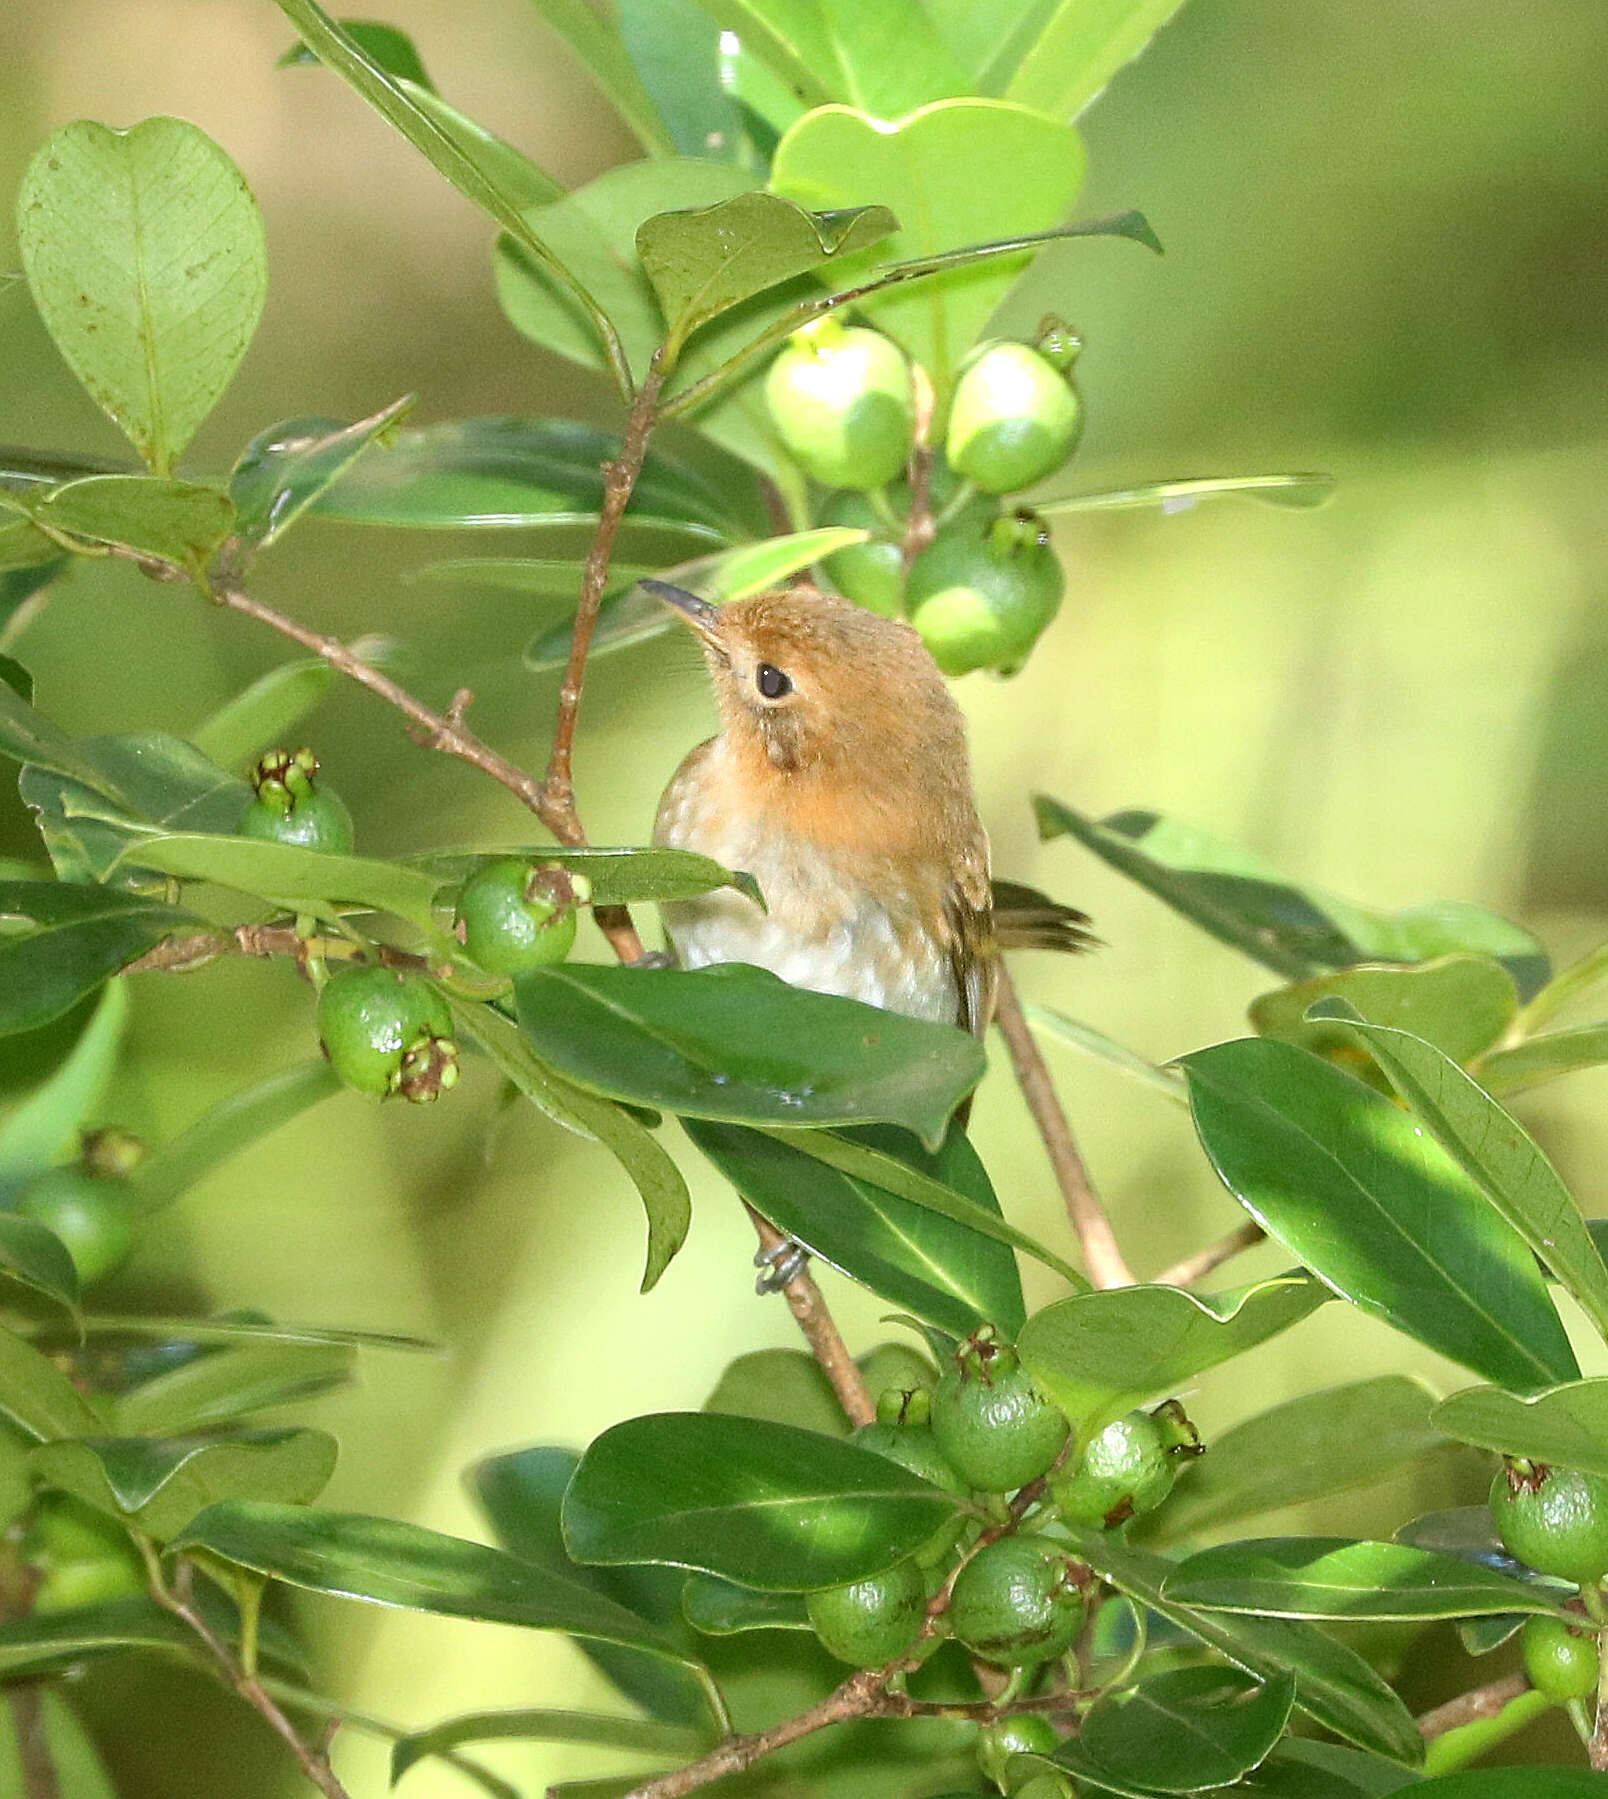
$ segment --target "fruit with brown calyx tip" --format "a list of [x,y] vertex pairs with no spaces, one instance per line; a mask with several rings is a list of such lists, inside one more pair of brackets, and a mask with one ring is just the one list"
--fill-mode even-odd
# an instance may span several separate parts
[[16,1211],[53,1231],[68,1251],[81,1284],[88,1286],[110,1274],[127,1259],[135,1240],[135,1209],[128,1179],[144,1155],[142,1142],[123,1130],[107,1129],[85,1137],[79,1161],[43,1171],[29,1182],[16,1202]]
[[354,843],[351,815],[339,796],[318,780],[320,765],[311,748],[294,751],[274,750],[261,757],[252,770],[253,797],[246,807],[238,828],[239,834],[263,840],[336,854],[350,854]]
[[1168,1495],[1184,1460],[1203,1453],[1199,1436],[1177,1401],[1170,1401],[1153,1412],[1134,1410],[1097,1432],[1079,1456],[1056,1474],[1050,1486],[1051,1501],[1066,1523],[1114,1529],[1157,1508]]
[[913,1559],[907,1558],[881,1573],[862,1580],[806,1593],[806,1611],[822,1646],[839,1659],[861,1668],[881,1667],[908,1654],[925,1617],[927,1600],[926,1576]]
[[328,979],[317,1001],[320,1042],[338,1077],[348,1086],[384,1097],[399,1095],[415,1103],[427,1103],[457,1083],[458,1063],[450,1010],[434,986],[420,975],[370,963],[341,970]]
[[1597,1691],[1600,1673],[1600,1658],[1595,1634],[1571,1629],[1560,1616],[1538,1614],[1527,1618],[1521,1636],[1521,1656],[1525,1674],[1534,1688],[1560,1705],[1590,1697]]
[[1608,1573],[1608,1479],[1520,1457],[1507,1457],[1493,1480],[1488,1503],[1503,1544],[1514,1557],[1538,1572],[1593,1587]]
[[1074,1642],[1086,1616],[1079,1564],[1049,1542],[1030,1536],[1005,1536],[982,1548],[962,1567],[952,1586],[947,1616],[952,1634],[980,1659],[1006,1668],[1034,1667],[1064,1655]]
[[1060,326],[1046,340],[1050,348],[1006,340],[983,345],[962,368],[951,403],[944,446],[951,466],[986,492],[1003,495],[1027,488],[1062,467],[1075,448],[1082,431],[1084,411],[1070,372],[1080,345],[1075,335]]
[[911,565],[904,593],[909,617],[941,670],[954,677],[982,668],[1014,673],[1059,609],[1066,581],[1042,520],[1029,511],[1017,511],[982,522],[966,513],[945,527]]
[[519,858],[505,858],[483,864],[465,882],[456,905],[456,932],[476,965],[490,973],[517,976],[564,961],[576,936],[576,906],[590,898],[589,883],[555,864],[535,864]]
[[1060,1745],[1062,1738],[1043,1714],[1025,1712],[1007,1715],[988,1724],[980,1730],[976,1750],[979,1767],[985,1777],[1006,1794],[1013,1792],[1008,1779],[1008,1765],[1012,1757],[1026,1755],[1049,1757]]
[[972,1489],[1002,1493],[1017,1489],[1047,1472],[1068,1438],[1068,1421],[1020,1364],[1014,1348],[986,1326],[962,1343],[950,1357],[932,1397],[932,1431],[940,1452]]

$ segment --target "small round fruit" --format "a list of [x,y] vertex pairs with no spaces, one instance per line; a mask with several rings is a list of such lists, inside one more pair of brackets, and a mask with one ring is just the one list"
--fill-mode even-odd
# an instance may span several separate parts
[[834,552],[822,560],[821,566],[839,593],[867,609],[892,619],[903,615],[904,561],[903,544],[889,534],[888,522],[877,512],[863,492],[842,489],[828,500],[819,513],[819,524],[872,531],[870,540]]
[[1010,1793],[1006,1768],[1011,1757],[1025,1755],[1048,1757],[1060,1746],[1061,1738],[1046,1717],[1035,1713],[1019,1713],[998,1719],[984,1727],[979,1733],[976,1750],[980,1771],[1003,1793]]
[[451,1036],[451,1015],[445,1001],[431,984],[420,976],[372,964],[342,969],[327,981],[318,1000],[317,1017],[322,1048],[344,1085],[383,1096],[398,1094],[416,1103],[428,1102],[457,1083],[457,1048]]
[[83,1286],[91,1285],[123,1264],[134,1245],[134,1217],[126,1179],[93,1174],[83,1164],[70,1164],[48,1170],[30,1182],[15,1206],[19,1213],[49,1228],[64,1243]]
[[1488,1503],[1502,1542],[1511,1554],[1537,1572],[1593,1586],[1608,1573],[1608,1480],[1598,1476],[1519,1458],[1507,1458],[1493,1480]]
[[1014,671],[1058,611],[1064,591],[1065,575],[1050,545],[1048,532],[1034,514],[1019,511],[984,523],[965,515],[944,529],[910,567],[905,590],[908,615],[943,673],[955,677],[980,668]]
[[1052,1480],[1051,1497],[1058,1514],[1068,1523],[1112,1529],[1155,1509],[1169,1494],[1184,1456],[1200,1452],[1198,1437],[1179,1407],[1170,1413],[1133,1411],[1104,1428],[1089,1443],[1077,1460]]
[[295,752],[273,751],[259,759],[252,772],[254,796],[244,811],[239,826],[239,835],[337,854],[349,854],[354,844],[352,819],[341,798],[326,787],[315,785],[320,766],[312,750],[304,748]]
[[130,1538],[113,1520],[66,1493],[52,1492],[41,1495],[22,1542],[23,1559],[39,1573],[32,1610],[48,1614],[144,1591],[144,1566]]
[[1020,1366],[1014,1348],[986,1329],[964,1341],[946,1367],[932,1398],[932,1431],[940,1452],[972,1489],[1005,1493],[1038,1478],[1049,1469],[1064,1445],[1069,1430],[1067,1419]]
[[562,867],[534,865],[520,859],[505,859],[481,865],[463,886],[455,915],[460,937],[473,960],[490,973],[515,976],[564,961],[576,935],[575,889],[571,878]]
[[962,370],[951,403],[945,449],[952,467],[989,493],[1002,494],[1026,488],[1063,466],[1082,435],[1083,410],[1071,378],[1030,344],[1000,341],[982,349]]
[[967,1491],[966,1483],[944,1457],[930,1428],[923,1426],[890,1424],[877,1421],[858,1427],[851,1439],[859,1446],[882,1456],[923,1480],[945,1491],[959,1493]]
[[1032,1667],[1062,1656],[1075,1641],[1085,1616],[1084,1599],[1074,1576],[1075,1564],[1051,1545],[1031,1537],[1010,1536],[988,1545],[963,1566],[951,1590],[948,1618],[952,1633],[980,1659],[1005,1667]]
[[907,1654],[924,1619],[927,1600],[925,1575],[913,1559],[906,1559],[880,1574],[859,1581],[806,1594],[806,1608],[811,1624],[824,1647],[834,1656],[861,1668],[878,1668]]
[[914,442],[915,397],[911,368],[900,350],[881,333],[827,317],[793,336],[772,364],[764,385],[768,409],[784,444],[811,477],[828,486],[859,489],[881,486],[902,472]]
[[1557,1615],[1534,1615],[1526,1621],[1521,1637],[1521,1653],[1524,1671],[1532,1686],[1548,1698],[1561,1704],[1588,1697],[1597,1691],[1600,1671],[1599,1650],[1594,1636],[1573,1631]]

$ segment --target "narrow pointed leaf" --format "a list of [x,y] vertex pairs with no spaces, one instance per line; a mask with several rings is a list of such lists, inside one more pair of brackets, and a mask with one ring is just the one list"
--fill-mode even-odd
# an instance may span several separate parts
[[956,1513],[962,1502],[848,1442],[776,1424],[709,1413],[638,1416],[606,1431],[586,1451],[566,1493],[563,1509],[564,1540],[575,1560],[606,1563],[649,1561],[700,1569],[764,1591],[804,1591],[868,1577],[910,1554]]
[[683,1613],[693,1628],[703,1635],[728,1636],[756,1630],[780,1629],[806,1631],[813,1629],[801,1594],[766,1592],[740,1585],[711,1574],[695,1572],[688,1575],[683,1591]]
[[35,305],[65,359],[96,402],[122,428],[153,472],[165,476],[227,385],[253,334],[267,287],[263,224],[248,187],[227,154],[197,127],[175,118],[151,118],[123,132],[81,119],[60,129],[38,152],[24,177],[18,200],[18,238]]
[[202,753],[221,765],[240,766],[269,748],[293,731],[330,691],[336,679],[334,667],[320,659],[302,659],[271,669],[193,730],[190,738]]
[[1291,473],[1243,477],[1198,478],[1150,483],[1126,489],[1034,499],[1033,510],[1043,515],[1058,516],[1089,511],[1118,510],[1159,506],[1165,514],[1190,510],[1202,500],[1223,496],[1242,495],[1284,508],[1309,509],[1324,505],[1334,492],[1335,478],[1321,473]]
[[1050,1305],[1030,1318],[1017,1343],[1022,1362],[1062,1409],[1081,1437],[1087,1437],[1143,1399],[1176,1393],[1199,1374],[1275,1336],[1312,1312],[1326,1298],[1320,1286],[1301,1274],[1277,1277],[1230,1293],[1203,1296],[1167,1286],[1139,1286],[1078,1294]]
[[793,988],[762,969],[734,964],[692,972],[569,965],[529,975],[516,986],[520,1027],[541,1059],[583,1088],[622,1101],[717,1120],[794,1128],[879,1122],[901,1124],[932,1146],[938,1142],[956,1105],[981,1077],[984,1057],[978,1041],[955,1028],[923,1022],[845,999]]
[[583,0],[535,0],[539,12],[563,41],[644,149],[653,157],[674,154],[674,146],[663,120],[632,65],[617,29],[603,19]]
[[227,1315],[206,1319],[146,1315],[134,1316],[102,1315],[85,1318],[84,1332],[89,1338],[120,1337],[161,1340],[168,1343],[209,1345],[259,1342],[325,1344],[348,1344],[360,1348],[434,1354],[442,1353],[441,1345],[420,1337],[354,1328],[281,1323],[261,1318]]
[[1433,1426],[1451,1437],[1502,1453],[1522,1456],[1608,1478],[1608,1378],[1599,1377],[1566,1384],[1523,1398],[1494,1387],[1467,1388],[1442,1401],[1430,1416]]
[[347,1344],[294,1344],[268,1342],[241,1345],[196,1358],[139,1385],[118,1399],[114,1414],[119,1436],[169,1436],[206,1430],[266,1409],[317,1396],[355,1378],[356,1348]]
[[1257,1220],[1334,1291],[1414,1338],[1498,1383],[1523,1390],[1578,1377],[1578,1366],[1539,1269],[1522,1236],[1497,1213],[1460,1165],[1404,1111],[1358,1080],[1294,1047],[1272,1040],[1243,1038],[1182,1057],[1198,1132],[1220,1178]]
[[60,1067],[16,1106],[0,1127],[0,1194],[9,1192],[31,1177],[73,1156],[81,1128],[101,1104],[121,1046],[128,1013],[127,985],[115,980],[107,985],[90,1019]]
[[138,1649],[182,1656],[200,1653],[200,1642],[189,1627],[142,1595],[131,1595],[53,1613],[34,1613],[24,1619],[0,1623],[0,1679],[19,1679],[55,1672],[79,1661]]
[[1151,1063],[1082,1021],[1072,1019],[1052,1008],[1029,1003],[1024,1009],[1030,1022],[1062,1042],[1132,1077],[1178,1105],[1187,1106],[1187,1087],[1175,1070]]
[[1534,1036],[1512,1048],[1497,1051],[1481,1060],[1478,1071],[1481,1084],[1494,1095],[1505,1096],[1522,1092],[1556,1077],[1608,1062],[1608,1024],[1597,1023]]
[[1180,0],[1061,0],[1031,46],[1022,56],[1004,91],[1011,100],[1061,119],[1077,118],[1102,92],[1118,72],[1139,54],[1180,7]]
[[96,475],[48,491],[26,502],[30,516],[41,526],[93,545],[117,546],[194,573],[199,572],[233,529],[236,514],[228,496],[215,488],[191,482],[140,475]]
[[324,418],[296,419],[273,427],[255,437],[240,456],[230,477],[229,490],[238,516],[238,533],[245,544],[255,549],[267,548],[282,534],[383,435],[395,429],[415,404],[415,396],[406,395],[369,417],[346,426]]
[[649,1720],[565,1710],[527,1709],[474,1713],[456,1717],[399,1738],[393,1746],[390,1773],[393,1785],[417,1763],[468,1743],[499,1741],[530,1741],[575,1743],[690,1760],[710,1744],[707,1736],[686,1727]]
[[93,778],[94,768],[81,746],[26,701],[8,683],[0,683],[0,753],[21,764],[45,768],[59,774],[81,779]]
[[[388,74],[434,93],[435,89],[414,41],[403,30],[380,22],[349,19],[341,21],[341,27],[363,51]],[[279,57],[275,67],[286,68],[317,64],[318,56],[304,43],[297,43]]]

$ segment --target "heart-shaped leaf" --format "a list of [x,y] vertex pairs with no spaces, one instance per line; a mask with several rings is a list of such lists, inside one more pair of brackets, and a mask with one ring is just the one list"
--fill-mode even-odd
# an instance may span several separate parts
[[84,120],[62,127],[37,153],[25,174],[18,200],[18,240],[35,304],[58,349],[94,399],[123,430],[154,473],[165,476],[226,387],[254,332],[266,291],[266,251],[262,221],[248,187],[227,154],[197,127],[177,118],[151,118],[123,132]]

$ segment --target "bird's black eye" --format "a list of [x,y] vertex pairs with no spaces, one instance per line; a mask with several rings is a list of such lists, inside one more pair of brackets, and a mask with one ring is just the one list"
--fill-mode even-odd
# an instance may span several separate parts
[[769,663],[761,663],[756,670],[756,684],[762,696],[770,700],[778,699],[792,690],[792,681],[785,673]]

